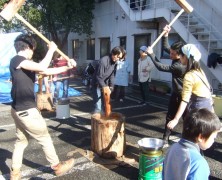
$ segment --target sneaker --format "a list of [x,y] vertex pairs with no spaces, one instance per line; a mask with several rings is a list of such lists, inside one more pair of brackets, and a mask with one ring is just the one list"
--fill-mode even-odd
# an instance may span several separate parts
[[65,174],[66,173],[70,170],[71,170],[74,165],[74,158],[73,158],[69,159],[70,160],[60,162],[57,166],[52,167],[52,168],[54,171],[56,176],[60,176]]
[[20,169],[14,169],[10,171],[10,180],[20,180],[21,178],[21,174]]

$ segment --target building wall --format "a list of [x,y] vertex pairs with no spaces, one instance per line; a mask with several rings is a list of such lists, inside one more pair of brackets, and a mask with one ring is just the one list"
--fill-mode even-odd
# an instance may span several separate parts
[[[126,44],[127,57],[131,65],[131,73],[133,76],[133,61],[137,61],[137,59],[134,59],[134,52],[139,52],[134,49],[134,41],[135,35],[151,34],[151,42],[153,42],[158,32],[158,26],[161,21],[157,22],[148,21],[146,22],[136,22],[130,21],[118,4],[113,0],[112,0],[101,3],[97,3],[94,12],[95,17],[93,21],[93,28],[94,34],[92,34],[91,38],[95,38],[95,58],[96,60],[100,59],[100,38],[110,37],[111,50],[114,47],[119,45],[119,37],[127,36],[126,37],[127,46]],[[73,33],[71,33],[68,38],[68,53],[71,58],[72,56],[72,41],[77,39],[81,42],[79,49],[79,56],[77,60],[77,64],[81,66],[82,65],[88,63],[86,51],[87,45],[87,39],[86,35],[80,35]],[[155,68],[152,73],[152,77],[158,80],[171,81],[171,73],[160,73]],[[159,57],[160,55],[161,42],[155,48],[155,52]],[[172,62],[169,60],[163,60],[164,63],[170,64]]]
[[[156,19],[154,23],[154,21],[147,21],[139,22],[131,21],[121,8],[118,3],[114,0],[109,0],[102,3],[96,3],[96,7],[94,11],[95,18],[93,21],[93,28],[94,34],[92,34],[91,38],[95,38],[95,58],[96,60],[100,59],[100,38],[109,37],[110,39],[110,43],[111,49],[119,44],[119,37],[126,36],[127,38],[127,43],[126,47],[128,60],[130,61],[131,67],[131,74],[133,74],[133,61],[136,61],[138,59],[134,59],[136,51],[134,45],[134,41],[135,35],[146,34],[151,34],[151,42],[155,42],[154,41],[159,33],[160,33],[167,22],[163,19]],[[80,41],[79,51],[79,55],[77,59],[78,66],[80,65],[88,63],[86,51],[86,42],[87,38],[85,34],[80,36],[77,34],[71,33],[68,38],[68,53],[71,58],[72,56],[72,41],[76,39]],[[207,6],[207,0],[194,0],[189,0],[190,2],[199,13],[205,15],[203,14],[209,15],[214,13],[209,12],[209,6]],[[152,73],[152,77],[157,80],[166,81],[171,81],[171,74],[169,73],[160,72],[155,69]],[[161,41],[154,47],[154,51],[159,59],[161,55]],[[161,59],[162,62],[166,64],[170,64],[172,60],[166,59]],[[215,24],[218,24],[216,19],[219,18],[219,14],[218,17],[210,16],[209,21],[214,17]],[[213,2],[212,8],[217,6]],[[214,14],[218,11],[219,10],[215,9]]]

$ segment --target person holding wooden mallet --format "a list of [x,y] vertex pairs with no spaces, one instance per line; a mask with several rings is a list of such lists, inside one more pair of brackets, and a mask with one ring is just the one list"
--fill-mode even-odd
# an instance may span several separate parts
[[72,158],[66,161],[62,162],[59,159],[57,155],[51,138],[49,134],[45,120],[38,109],[35,99],[34,90],[35,76],[36,72],[40,74],[51,75],[60,73],[72,68],[75,64],[74,60],[70,59],[70,66],[65,66],[57,68],[48,68],[52,58],[54,51],[58,48],[52,41],[49,45],[49,49],[46,55],[43,60],[38,63],[32,61],[32,57],[35,49],[36,49],[36,42],[33,37],[25,34],[20,34],[15,40],[14,44],[17,54],[17,55],[13,57],[10,63],[10,71],[12,79],[12,88],[11,92],[12,102],[11,114],[14,120],[16,127],[16,134],[17,138],[16,140],[12,158],[12,165],[10,175],[10,180],[16,180],[21,178],[21,171],[23,156],[24,151],[28,144],[30,137],[36,139],[41,146],[49,163],[51,167],[54,171],[55,175],[59,176],[64,174],[72,168],[74,164],[74,159]]

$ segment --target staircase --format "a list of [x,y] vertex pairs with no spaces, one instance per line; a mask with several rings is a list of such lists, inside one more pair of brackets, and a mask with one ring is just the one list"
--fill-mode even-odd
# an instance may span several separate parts
[[[209,81],[214,89],[218,90],[222,81],[222,66],[218,64],[215,69],[211,68],[208,68],[207,63],[208,55],[214,52],[220,54],[222,57],[222,33],[218,31],[216,27],[215,27],[209,22],[200,15],[195,9],[191,14],[183,13],[175,22],[172,26],[174,30],[178,33],[185,42],[190,43],[197,45],[202,54],[202,66],[207,76]],[[165,18],[167,22],[170,22],[181,9],[181,7],[176,4],[174,0],[148,0],[145,7],[139,6],[134,7],[138,10],[132,10],[132,5],[130,9],[130,0],[116,0],[119,4],[123,10],[128,16],[131,21],[146,21],[151,20],[155,18]],[[141,0],[136,0],[137,3]],[[191,6],[193,5],[188,2]]]

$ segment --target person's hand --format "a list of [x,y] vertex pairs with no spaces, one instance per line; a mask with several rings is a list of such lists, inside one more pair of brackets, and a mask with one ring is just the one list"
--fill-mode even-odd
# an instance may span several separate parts
[[69,59],[68,66],[71,66],[73,68],[77,66],[77,64],[75,60],[73,59]]
[[163,29],[163,31],[165,31],[164,37],[167,37],[171,29],[172,28],[168,25],[166,25]]
[[71,69],[75,67],[76,67],[76,61],[73,59],[69,59],[67,63],[68,68]]
[[111,91],[111,90],[109,86],[105,86],[104,88],[103,86],[103,90],[104,94],[109,95],[110,97]]
[[152,54],[153,53],[153,49],[149,46],[148,45],[147,51],[148,55]]
[[57,77],[53,77],[52,81],[53,79],[53,81],[57,81]]
[[56,51],[57,47],[57,46],[52,40],[49,45],[48,43],[49,50],[54,51],[52,52]]
[[178,123],[180,121],[176,119],[174,119],[170,121],[167,125],[168,128],[172,130]]

